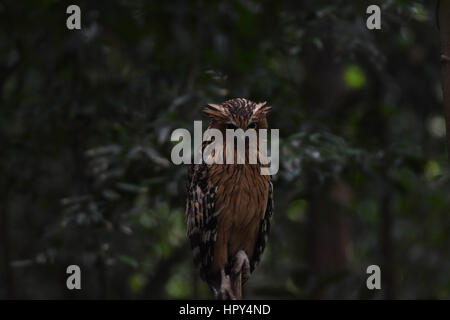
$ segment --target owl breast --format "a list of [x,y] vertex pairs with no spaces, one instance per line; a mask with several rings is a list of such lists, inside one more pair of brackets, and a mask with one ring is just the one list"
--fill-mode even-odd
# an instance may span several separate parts
[[269,177],[260,174],[260,165],[213,165],[211,169],[211,177],[213,184],[218,186],[216,205],[216,214],[218,217],[218,231],[211,271],[216,272],[225,267],[239,250],[244,250],[248,257],[252,257],[255,249],[255,245],[259,234],[260,224],[264,216],[266,209],[268,197],[269,183]]

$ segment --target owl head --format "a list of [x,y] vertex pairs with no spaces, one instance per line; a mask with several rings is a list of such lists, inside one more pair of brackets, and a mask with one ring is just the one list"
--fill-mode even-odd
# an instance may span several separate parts
[[[269,163],[265,149],[260,150],[260,146],[264,146],[266,142],[266,135],[260,136],[260,129],[267,129],[268,125],[266,117],[268,113],[271,109],[266,102],[256,103],[246,99],[240,98],[230,100],[226,101],[219,105],[213,104],[208,104],[204,111],[209,116],[210,120],[209,129],[215,129],[220,131],[223,136],[227,136],[226,141],[221,139],[217,142],[212,136],[210,141],[214,141],[214,148],[208,149],[207,158],[211,158],[227,159],[226,164],[232,163],[243,164],[249,163],[256,165],[266,165]],[[237,130],[238,135],[232,137],[233,141],[229,144],[227,132],[227,129]],[[238,143],[234,143],[237,139]]]
[[267,129],[268,125],[266,119],[266,115],[270,112],[271,108],[266,102],[258,103],[242,98],[238,98],[234,99],[228,100],[219,105],[215,104],[208,104],[206,108],[202,111],[210,117],[210,128],[214,128],[223,132],[227,129],[241,129],[245,131],[248,129]]

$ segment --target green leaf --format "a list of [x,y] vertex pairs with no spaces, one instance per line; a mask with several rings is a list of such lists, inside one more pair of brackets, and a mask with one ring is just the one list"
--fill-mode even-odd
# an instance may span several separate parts
[[126,264],[127,264],[133,267],[133,268],[137,268],[139,264],[138,263],[135,259],[129,256],[125,255],[122,255],[118,257],[118,259]]
[[304,219],[307,206],[307,201],[300,199],[301,200],[296,200],[291,203],[288,209],[287,214],[289,220],[298,222],[303,220]]
[[346,69],[344,73],[344,79],[348,87],[352,89],[359,89],[364,86],[366,81],[366,77],[364,71],[357,65],[351,65],[346,68]]

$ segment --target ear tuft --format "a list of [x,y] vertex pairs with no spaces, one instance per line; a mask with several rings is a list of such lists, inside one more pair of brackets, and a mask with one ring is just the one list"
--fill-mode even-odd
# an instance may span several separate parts
[[263,101],[265,102],[261,102],[257,104],[257,109],[264,107],[267,103],[267,101]]
[[207,104],[207,105],[203,110],[203,112],[211,118],[222,118],[225,116],[225,112],[223,107],[221,105],[213,104]]
[[267,105],[267,103],[266,101],[259,103],[258,103],[254,111],[255,116],[256,114],[260,116],[264,116],[268,114],[272,109],[272,107]]

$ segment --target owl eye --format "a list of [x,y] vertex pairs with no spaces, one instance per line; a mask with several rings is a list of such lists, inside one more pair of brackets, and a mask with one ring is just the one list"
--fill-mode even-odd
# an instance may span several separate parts
[[250,129],[257,129],[257,123],[255,122],[253,122],[249,124],[247,128]]

